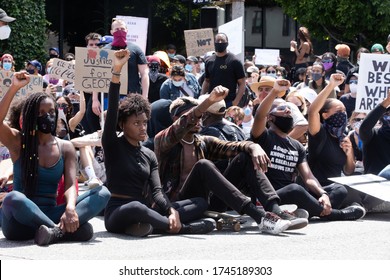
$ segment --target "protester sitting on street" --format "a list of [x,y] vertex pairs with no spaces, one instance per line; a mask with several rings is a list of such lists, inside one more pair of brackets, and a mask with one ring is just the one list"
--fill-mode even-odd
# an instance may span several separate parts
[[[186,97],[175,99],[170,108],[171,115],[174,122],[171,126],[157,134],[155,138],[155,150],[159,163],[159,170],[162,183],[166,192],[173,201],[180,199],[186,199],[199,196],[208,199],[210,192],[221,200],[225,205],[242,214],[247,214],[254,219],[259,226],[260,231],[277,234],[292,226],[307,226],[307,221],[297,220],[291,225],[295,217],[281,211],[278,204],[279,200],[274,190],[265,177],[263,172],[266,172],[269,161],[260,146],[249,141],[231,142],[223,141],[211,136],[203,136],[198,134],[200,127],[200,119],[210,106],[225,99],[229,89],[221,86],[216,86],[204,101],[199,104],[197,100]],[[236,187],[242,184],[249,187],[251,194],[258,199],[264,208],[275,213],[267,212],[258,208]],[[234,160],[222,175],[212,161],[229,158]],[[283,214],[292,221],[281,219],[274,213]]]
[[[104,186],[86,192],[81,196],[77,197],[74,181],[76,174],[75,151],[70,142],[62,140],[54,136],[56,125],[57,113],[55,100],[49,95],[42,93],[31,94],[27,99],[24,105],[22,115],[22,131],[11,128],[4,120],[11,102],[18,90],[29,83],[30,77],[26,72],[16,72],[12,79],[12,84],[0,103],[0,141],[9,148],[14,167],[14,180],[13,184],[14,190],[4,198],[2,209],[3,214],[2,229],[4,236],[11,240],[24,240],[34,238],[37,245],[46,245],[64,240],[83,241],[90,240],[93,236],[93,226],[87,222],[99,213],[105,206],[109,198],[109,191]],[[56,206],[56,201],[58,182],[64,174],[66,203]]]
[[[300,208],[307,210],[310,216],[317,216],[327,220],[341,220],[356,219],[361,217],[365,214],[360,212],[365,210],[354,206],[340,210],[337,209],[346,196],[346,189],[340,185],[327,186],[323,187],[313,174],[306,160],[306,150],[298,141],[288,136],[289,131],[293,129],[293,121],[289,104],[281,99],[275,99],[281,92],[287,90],[291,84],[286,80],[276,80],[273,88],[267,97],[264,99],[256,113],[255,120],[251,134],[254,141],[258,143],[263,147],[270,159],[271,163],[266,174],[272,185],[276,189],[282,204],[295,204]],[[304,187],[296,183],[296,179],[298,172],[305,186]],[[269,127],[267,130],[267,122]]]
[[[155,154],[150,150],[139,143],[147,138],[146,129],[148,120],[150,116],[150,104],[140,95],[133,94],[123,99],[118,106],[119,99],[120,77],[122,68],[128,60],[130,54],[128,50],[120,50],[115,52],[110,86],[107,116],[102,137],[102,142],[105,153],[105,161],[107,177],[107,185],[112,194],[105,211],[105,228],[110,232],[126,234],[139,237],[146,236],[152,233],[153,229],[159,232],[200,234],[211,232],[214,228],[214,222],[209,220],[194,221],[202,216],[207,207],[207,202],[202,198],[194,198],[171,203],[162,189],[158,171],[158,164]],[[117,125],[123,134],[117,137]]]

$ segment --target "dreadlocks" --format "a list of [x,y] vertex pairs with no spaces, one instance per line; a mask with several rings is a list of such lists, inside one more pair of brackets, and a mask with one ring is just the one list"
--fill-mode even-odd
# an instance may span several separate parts
[[[22,141],[21,160],[22,184],[24,188],[26,196],[32,196],[35,192],[38,179],[38,172],[39,160],[38,151],[37,120],[39,114],[40,104],[44,99],[48,98],[52,99],[55,105],[54,98],[48,94],[42,93],[34,93],[27,98],[22,111]],[[57,115],[57,109],[56,111],[56,117]],[[57,116],[56,118],[56,124],[57,122]]]

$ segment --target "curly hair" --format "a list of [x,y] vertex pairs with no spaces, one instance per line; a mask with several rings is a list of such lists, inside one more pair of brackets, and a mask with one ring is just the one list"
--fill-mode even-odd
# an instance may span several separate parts
[[150,103],[144,98],[141,95],[137,94],[129,94],[124,98],[120,101],[118,111],[118,131],[122,131],[119,124],[123,124],[129,116],[134,115],[139,115],[143,113],[145,113],[146,116],[149,121],[150,117],[151,111]]

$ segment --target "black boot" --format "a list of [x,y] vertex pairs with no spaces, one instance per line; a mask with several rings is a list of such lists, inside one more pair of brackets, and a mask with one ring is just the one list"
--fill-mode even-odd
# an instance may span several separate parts
[[93,236],[93,226],[88,222],[80,226],[75,232],[71,233],[66,232],[63,238],[64,241],[86,241],[90,240]]
[[64,234],[60,228],[56,226],[52,228],[50,228],[42,224],[36,232],[34,239],[35,243],[40,246],[46,246],[50,244],[56,243],[60,241],[63,238]]
[[182,224],[182,227],[179,233],[182,234],[206,234],[214,230],[215,228],[215,222],[213,219],[209,218],[204,218],[190,223],[184,224]]

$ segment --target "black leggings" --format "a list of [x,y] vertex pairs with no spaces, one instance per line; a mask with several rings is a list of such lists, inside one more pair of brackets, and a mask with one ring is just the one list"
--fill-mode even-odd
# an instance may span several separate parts
[[[169,229],[169,224],[168,217],[158,212],[158,209],[153,209],[138,201],[132,201],[127,199],[111,198],[107,205],[105,212],[105,226],[107,231],[115,233],[124,233],[126,228],[130,225],[138,223],[148,223],[152,225],[154,229],[162,230],[165,231]],[[202,198],[197,197],[172,203],[172,207],[178,211],[180,216],[180,221],[184,224],[202,217],[204,212],[207,208],[207,201]]]

